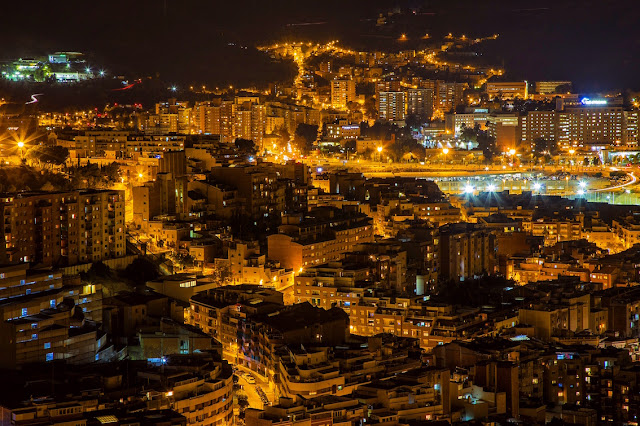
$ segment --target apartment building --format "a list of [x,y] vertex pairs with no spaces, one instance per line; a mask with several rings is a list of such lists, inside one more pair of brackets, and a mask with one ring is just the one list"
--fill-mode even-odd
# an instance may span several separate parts
[[188,424],[215,425],[225,425],[233,423],[233,375],[231,366],[224,361],[217,360],[207,353],[202,354],[176,355],[167,356],[163,366],[138,371],[137,376],[147,383],[146,388],[149,389],[147,402],[148,409],[170,409],[186,417]]
[[612,229],[617,238],[624,248],[627,249],[631,248],[636,244],[640,243],[640,221],[638,217],[634,216],[628,216],[630,217],[616,219],[612,221]]
[[461,223],[457,224],[449,224],[439,228],[439,259],[440,263],[439,278],[443,280],[463,280],[488,273],[493,273],[496,265],[495,246],[495,235],[491,232],[469,223]]
[[545,245],[549,246],[564,241],[578,240],[583,238],[582,223],[579,219],[539,218],[541,219],[523,221],[522,225],[524,231],[529,233],[534,236],[544,237]]
[[403,121],[405,118],[405,93],[401,91],[396,92],[390,91],[382,91],[378,93],[380,97],[379,101],[379,117],[381,120],[396,121]]
[[356,81],[349,79],[335,79],[331,81],[331,104],[333,108],[341,110],[346,108],[348,103],[356,101]]
[[504,99],[512,99],[517,98],[524,99],[528,99],[528,84],[526,80],[521,82],[487,82],[485,91],[490,99],[493,99],[497,97]]
[[363,214],[354,212],[347,212],[334,208],[325,207],[315,209],[305,216],[299,215],[284,216],[282,225],[278,228],[279,232],[268,236],[268,258],[280,262],[281,266],[297,271],[306,267],[317,265],[339,259],[342,254],[353,250],[356,244],[369,242],[373,242],[373,226],[370,218]]
[[5,257],[0,262],[29,262],[35,265],[46,266],[67,266],[104,260],[124,256],[126,252],[124,234],[125,207],[124,191],[116,190],[84,190],[65,192],[30,192],[2,195],[0,199],[0,208],[3,212],[4,224],[0,236],[5,244]]

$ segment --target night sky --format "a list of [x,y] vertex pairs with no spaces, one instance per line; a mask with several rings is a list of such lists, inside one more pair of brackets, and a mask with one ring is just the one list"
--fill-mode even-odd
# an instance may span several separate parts
[[[640,69],[640,2],[629,0],[596,1],[592,0],[543,0],[539,1],[469,0],[408,1],[348,0],[301,1],[135,0],[73,1],[39,1],[3,2],[0,11],[4,18],[0,30],[0,57],[31,56],[55,50],[78,50],[88,53],[95,62],[107,64],[112,73],[138,72],[181,83],[238,84],[258,83],[285,75],[288,71],[249,47],[257,44],[286,39],[299,39],[323,41],[339,38],[348,47],[394,49],[393,38],[403,32],[416,39],[426,32],[435,37],[449,32],[478,36],[500,33],[500,39],[483,46],[484,55],[498,65],[504,64],[509,77],[520,79],[569,79],[574,81],[576,89],[586,92],[612,88],[640,88],[638,77]],[[393,25],[380,29],[374,26],[378,13],[389,10],[394,6],[415,8],[419,14],[398,18]],[[295,25],[308,22],[315,25]]]

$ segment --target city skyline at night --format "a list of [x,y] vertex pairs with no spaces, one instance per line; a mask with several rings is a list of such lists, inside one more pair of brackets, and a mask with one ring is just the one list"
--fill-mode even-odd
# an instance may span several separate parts
[[427,1],[221,2],[164,0],[72,2],[35,2],[4,5],[8,18],[0,30],[0,281],[0,425],[332,426],[541,425],[637,425],[640,408],[640,105],[637,5],[624,1]]

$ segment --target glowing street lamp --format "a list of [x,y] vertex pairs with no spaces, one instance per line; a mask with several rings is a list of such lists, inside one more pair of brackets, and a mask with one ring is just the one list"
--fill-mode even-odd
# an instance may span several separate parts
[[515,159],[516,150],[513,148],[511,148],[508,152],[511,158],[511,164],[513,164],[515,168]]
[[442,151],[444,155],[444,162],[446,165],[446,157],[449,151],[449,149],[445,147],[445,148],[442,149]]
[[20,155],[21,159],[24,159],[23,152],[24,145],[25,145],[23,141],[19,141],[18,143],[17,141],[17,147],[18,147],[20,151]]
[[383,148],[382,146],[378,146],[377,149],[379,160],[379,162],[382,162],[381,156],[382,150],[383,152]]
[[487,187],[487,190],[490,192],[495,192],[496,188],[497,187],[493,184],[489,184]]
[[570,149],[568,152],[570,156],[570,166],[569,164],[570,170],[573,166],[573,157],[576,151],[574,149]]

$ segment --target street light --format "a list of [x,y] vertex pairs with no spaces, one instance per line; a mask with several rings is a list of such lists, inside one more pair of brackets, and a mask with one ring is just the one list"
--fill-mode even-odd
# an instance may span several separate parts
[[574,149],[570,149],[569,151],[570,157],[570,169],[572,169],[573,163],[572,165],[573,158],[574,153],[575,155],[575,151]]
[[446,157],[449,151],[449,149],[445,147],[442,151],[444,155],[444,162],[446,165]]
[[381,160],[381,154],[383,150],[383,147],[378,145],[377,150],[379,157],[379,162],[383,162]]
[[508,152],[511,158],[511,162],[514,167],[515,167],[515,158],[516,150],[513,148],[511,148]]
[[17,144],[18,148],[20,149],[20,153],[21,159],[24,159],[23,154],[24,143],[23,141],[19,141]]

